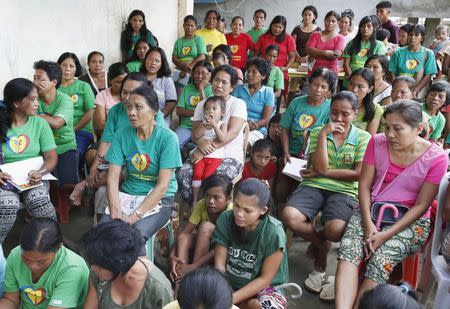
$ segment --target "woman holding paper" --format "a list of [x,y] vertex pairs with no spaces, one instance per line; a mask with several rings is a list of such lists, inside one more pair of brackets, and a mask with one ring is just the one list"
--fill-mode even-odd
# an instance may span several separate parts
[[[177,135],[162,123],[156,123],[155,117],[158,111],[158,97],[154,90],[147,86],[142,86],[131,92],[127,106],[127,113],[131,125],[118,130],[115,134],[105,159],[110,163],[107,178],[107,188],[109,209],[109,215],[103,216],[102,221],[107,221],[118,218],[136,226],[143,236],[145,241],[165,225],[170,218],[171,210],[177,188],[174,170],[182,165]],[[126,172],[126,177],[119,190],[119,181],[121,170],[124,165]]]
[[7,180],[13,180],[12,175],[0,172],[0,243],[1,245],[14,224],[18,210],[22,207],[28,210],[35,217],[49,217],[56,220],[55,210],[49,198],[48,192],[49,186],[47,181],[42,183],[42,176],[50,172],[55,168],[57,161],[56,147],[52,132],[48,123],[40,117],[35,117],[38,107],[38,95],[36,86],[29,80],[22,78],[16,78],[7,83],[4,89],[4,101],[0,103],[0,138],[1,152],[0,164],[16,162],[36,157],[43,156],[44,162],[41,167],[35,170],[30,170],[28,174],[30,184],[35,185],[41,183],[44,184],[19,193]]
[[[327,254],[331,245],[331,241],[338,242],[342,237],[346,224],[354,209],[358,207],[357,195],[358,191],[358,181],[362,165],[362,161],[367,144],[371,134],[356,127],[351,123],[357,114],[358,102],[357,97],[349,91],[342,91],[332,97],[330,108],[330,122],[312,130],[309,137],[310,143],[308,154],[308,167],[300,171],[303,181],[296,191],[291,195],[282,214],[282,218],[285,226],[311,243],[307,251],[307,255],[314,259],[314,269],[305,282],[306,288],[317,293],[323,291],[320,296],[322,300],[334,300],[334,281],[322,288],[327,262]],[[314,220],[319,211],[322,211],[321,219],[324,229],[319,231],[314,230]]]

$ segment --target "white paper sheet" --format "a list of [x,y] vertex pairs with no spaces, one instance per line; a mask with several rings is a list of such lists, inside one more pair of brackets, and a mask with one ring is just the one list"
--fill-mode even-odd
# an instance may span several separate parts
[[[32,158],[11,163],[7,163],[2,165],[0,165],[0,169],[2,172],[10,174],[12,176],[12,180],[15,184],[20,185],[28,184],[28,173],[32,170],[38,170],[41,168],[44,161],[42,156]],[[49,173],[43,175],[42,180],[58,180],[54,176]]]
[[301,177],[300,172],[301,169],[305,169],[307,165],[307,161],[302,159],[294,158],[296,157],[291,157],[291,163],[287,163],[284,168],[282,172],[284,174],[298,181],[302,181],[303,178]]

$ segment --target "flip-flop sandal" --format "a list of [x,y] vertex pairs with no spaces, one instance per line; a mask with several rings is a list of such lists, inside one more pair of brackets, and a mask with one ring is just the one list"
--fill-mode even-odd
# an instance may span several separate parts
[[319,298],[324,301],[328,301],[331,302],[335,300],[335,276],[329,276],[326,281],[326,282],[322,287],[322,289],[320,293]]
[[319,272],[315,270],[308,276],[304,283],[305,287],[305,288],[311,292],[316,293],[320,293],[322,289],[323,282],[325,274],[325,272]]

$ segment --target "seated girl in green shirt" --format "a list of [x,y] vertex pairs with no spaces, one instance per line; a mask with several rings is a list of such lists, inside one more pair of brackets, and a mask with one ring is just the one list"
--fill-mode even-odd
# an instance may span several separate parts
[[126,65],[130,73],[133,72],[139,72],[144,61],[145,56],[147,52],[150,48],[150,46],[146,38],[141,38],[135,45],[133,55],[129,62]]

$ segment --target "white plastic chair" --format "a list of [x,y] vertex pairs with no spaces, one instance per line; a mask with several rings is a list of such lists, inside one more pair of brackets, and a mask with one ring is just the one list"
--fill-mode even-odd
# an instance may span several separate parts
[[450,268],[445,261],[442,255],[439,254],[440,247],[443,242],[442,215],[442,211],[444,207],[446,199],[446,193],[449,182],[450,173],[447,173],[442,179],[439,187],[438,200],[438,207],[436,216],[436,220],[432,244],[431,254],[432,272],[436,280],[437,286],[437,292],[433,308],[439,309],[448,307],[450,303]]

